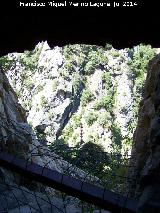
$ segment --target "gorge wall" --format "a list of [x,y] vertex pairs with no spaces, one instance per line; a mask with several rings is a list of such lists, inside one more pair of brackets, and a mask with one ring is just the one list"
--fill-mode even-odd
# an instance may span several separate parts
[[[9,152],[13,156],[19,157],[25,159],[29,162],[33,162],[39,165],[53,169],[61,173],[69,174],[74,177],[87,180],[85,172],[63,160],[61,157],[50,151],[50,149],[46,146],[41,144],[36,138],[36,136],[32,129],[27,122],[26,112],[19,102],[16,94],[10,85],[8,80],[4,72],[0,68],[0,148],[1,152]],[[25,177],[12,172],[0,166],[0,212],[16,213],[19,212],[29,213],[32,212],[56,212],[54,213],[63,212],[71,212],[75,213],[77,212],[81,212],[80,202],[79,200],[69,196],[66,197],[67,203],[64,207],[64,200],[59,192],[34,181],[29,180]],[[88,178],[89,183],[90,182],[98,179],[92,177]],[[86,212],[90,212],[90,206],[86,207]],[[99,212],[95,207],[95,213]]]
[[[156,49],[151,48],[150,46],[140,45],[130,49],[129,48],[118,50],[107,44],[105,48],[94,45],[69,45],[61,47],[50,48],[47,42],[42,42],[37,45],[33,51],[26,51],[23,53],[13,53],[1,58],[1,63],[10,82],[17,94],[20,102],[27,112],[27,119],[29,123],[36,131],[41,128],[41,133],[38,133],[41,138],[45,137],[48,144],[53,144],[57,139],[71,147],[76,146],[82,140],[85,142],[93,142],[102,145],[106,152],[115,152],[119,151],[122,154],[126,153],[130,154],[133,133],[135,128],[138,112],[138,105],[141,98],[142,88],[146,75],[146,69],[148,61],[155,55]],[[83,138],[81,138],[81,132],[83,128]]]
[[131,195],[140,197],[139,212],[146,212],[150,213],[155,212],[159,212],[160,207],[156,204],[159,204],[160,200],[160,154],[160,93],[160,83],[159,85],[160,77],[160,55],[157,55],[154,59],[150,61],[147,74],[145,85],[143,98],[140,104],[138,123],[134,135],[133,140],[134,140],[132,152],[133,161],[135,166],[130,172],[130,177],[140,177],[140,181],[138,185],[133,184],[130,190]]
[[[69,164],[64,159],[53,152],[55,148],[54,144],[62,142],[69,147],[76,147],[81,141],[81,125],[83,128],[83,143],[91,142],[102,146],[105,151],[112,153],[118,153],[122,155],[127,152],[128,156],[131,152],[132,136],[134,140],[132,154],[132,158],[135,168],[129,171],[131,177],[139,179],[141,177],[139,184],[132,183],[129,187],[130,196],[140,198],[139,212],[155,212],[154,203],[159,196],[159,95],[160,88],[158,83],[160,74],[159,65],[159,55],[149,63],[148,73],[146,73],[147,64],[152,57],[157,53],[157,49],[152,49],[150,46],[140,45],[131,49],[116,50],[110,45],[106,45],[106,49],[95,45],[69,45],[62,48],[58,47],[51,49],[46,42],[42,42],[37,45],[33,51],[26,51],[23,53],[11,53],[5,56],[0,59],[1,69],[0,83],[1,137],[2,139],[0,145],[2,150],[5,149],[13,154],[19,155],[24,158],[30,157],[32,161],[41,165],[47,165],[51,168],[63,173]],[[14,184],[14,179],[9,172],[1,168],[1,179],[8,177],[7,181]],[[85,172],[75,167],[71,167],[72,173],[82,179],[85,175]],[[63,201],[51,190],[51,196],[54,194],[55,199],[62,208]],[[74,208],[75,213],[77,211],[81,212],[77,205],[71,206],[67,209]],[[137,117],[139,117],[137,128],[133,136],[136,125]],[[145,84],[144,91],[142,88],[147,74],[147,79]],[[47,145],[53,145],[52,153]],[[139,101],[143,98],[140,104],[139,114],[138,115]],[[11,208],[16,212],[16,206]],[[21,183],[20,176],[17,184]],[[48,208],[44,205],[44,212]],[[40,187],[37,185],[37,194]],[[148,201],[153,198],[152,204]],[[21,185],[26,188],[26,183]]]

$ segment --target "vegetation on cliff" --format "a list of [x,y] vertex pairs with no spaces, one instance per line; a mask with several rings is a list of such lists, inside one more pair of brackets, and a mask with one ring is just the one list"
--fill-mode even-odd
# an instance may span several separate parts
[[[37,137],[40,141],[44,140],[48,142],[50,149],[60,155],[66,160],[70,162],[75,162],[79,159],[79,167],[105,180],[113,171],[119,174],[126,173],[126,170],[116,167],[113,160],[111,167],[109,164],[112,160],[108,153],[117,154],[121,157],[119,160],[125,163],[127,159],[122,156],[125,154],[130,154],[133,134],[137,122],[138,110],[140,101],[143,94],[143,87],[146,75],[146,71],[149,60],[153,58],[157,51],[149,45],[141,44],[130,49],[118,50],[114,49],[111,45],[107,44],[105,48],[94,45],[87,45],[83,44],[69,45],[52,49],[48,46],[47,42],[42,42],[37,45],[33,51],[26,51],[23,53],[14,53],[0,58],[0,64],[17,94],[20,102],[26,110],[28,114],[28,121],[35,130],[38,125],[45,125],[44,131],[40,133],[37,132]],[[111,190],[114,187],[110,185]]]

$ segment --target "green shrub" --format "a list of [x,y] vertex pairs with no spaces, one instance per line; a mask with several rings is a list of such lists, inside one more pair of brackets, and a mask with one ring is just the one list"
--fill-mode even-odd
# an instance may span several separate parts
[[155,55],[156,54],[154,49],[149,45],[140,44],[140,45],[134,48],[134,51],[132,61],[131,68],[133,72],[135,75],[135,77],[137,77],[144,74],[144,71],[145,73],[149,62]]
[[98,101],[94,104],[94,109],[96,110],[100,110],[102,108],[106,109],[106,111],[111,112],[113,109],[114,101],[112,93],[112,91],[110,92],[109,90],[109,94],[104,96]]
[[100,125],[103,127],[108,127],[109,122],[111,118],[109,113],[107,112],[100,114],[99,118],[98,119],[99,126]]
[[62,132],[62,136],[64,140],[64,142],[65,140],[67,144],[68,140],[69,139],[72,137],[73,131],[73,126],[72,125],[68,125],[68,126],[64,128]]
[[100,110],[102,108],[101,103],[100,101],[96,101],[94,104],[93,109],[96,110]]
[[33,127],[33,125],[32,121],[29,121],[28,123],[30,127]]
[[25,51],[24,54],[20,55],[19,58],[20,63],[24,66],[26,70],[31,70],[32,72],[36,70],[38,63],[39,58],[42,48],[38,49],[34,49],[33,51]]
[[39,112],[40,109],[37,105],[35,111],[38,112]]
[[76,141],[79,136],[79,134],[77,133],[73,135],[72,140],[74,145],[76,145]]
[[118,51],[114,50],[109,53],[113,56],[111,57],[120,57],[121,55]]
[[90,126],[97,120],[98,116],[97,114],[93,112],[89,112],[89,113],[85,118],[86,123]]
[[82,118],[80,114],[80,116],[74,115],[73,114],[72,119],[74,123],[74,127],[76,128],[80,126],[81,122],[81,118]]
[[67,60],[64,66],[65,70],[63,73],[63,74],[65,77],[69,77],[70,73],[71,75],[73,71],[74,73],[74,69],[72,64],[72,60]]
[[36,88],[36,93],[37,93],[41,92],[44,88],[40,83]]
[[46,99],[44,95],[42,95],[40,99],[40,104],[42,107],[46,107],[45,106],[47,103]]
[[34,84],[31,78],[27,78],[25,81],[25,85],[28,90],[30,91],[34,88]]
[[0,68],[1,66],[4,71],[5,71],[9,70],[12,65],[13,67],[13,61],[15,61],[11,59],[10,60],[8,56],[4,56],[0,58]]
[[97,63],[94,61],[95,62],[91,61],[88,61],[88,62],[84,68],[85,73],[86,75],[90,75],[94,73],[96,68]]
[[110,44],[106,43],[105,48],[105,50],[111,50],[113,46]]
[[52,83],[52,92],[55,92],[57,89],[58,84],[56,80],[55,79]]
[[113,107],[113,100],[111,95],[110,94],[108,95],[103,97],[101,101],[103,108],[107,110],[107,111],[111,111]]
[[90,75],[94,73],[96,68],[100,67],[100,65],[105,65],[108,63],[108,59],[104,54],[104,49],[95,45],[87,45],[81,44],[83,45],[79,45],[75,44],[77,45],[66,45],[63,50],[63,54],[64,54],[66,60],[65,67],[70,73],[70,74],[73,73],[74,69],[73,68],[74,66],[72,65],[78,66],[81,73],[86,75]]
[[83,91],[82,95],[80,101],[81,99],[82,106],[86,106],[87,104],[88,103],[93,100],[94,100],[95,97],[94,96],[91,92],[91,91],[87,89]]
[[104,74],[103,72],[102,79],[104,86],[105,84],[105,89],[108,90],[112,88],[113,86],[111,76],[109,72],[105,72]]
[[99,68],[100,65],[104,65],[103,66],[107,64],[108,63],[108,59],[104,54],[104,50],[96,48],[98,49],[95,51],[90,51],[87,58],[87,62],[84,68],[85,73],[86,75],[90,75],[94,73],[95,71],[95,69]]
[[81,82],[81,75],[80,77],[79,73],[73,73],[72,76],[72,80],[74,92],[74,94],[75,96],[78,92]]

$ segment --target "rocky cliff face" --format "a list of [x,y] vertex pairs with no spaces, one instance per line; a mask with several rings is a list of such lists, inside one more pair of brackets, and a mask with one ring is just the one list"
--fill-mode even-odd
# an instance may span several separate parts
[[[58,156],[53,152],[51,152],[47,146],[43,146],[37,139],[32,129],[27,122],[26,113],[24,109],[19,102],[16,94],[10,85],[7,78],[2,70],[0,70],[0,139],[0,147],[1,151],[6,151],[12,154],[36,163],[42,166],[54,169],[62,173],[69,172],[70,175],[78,177],[83,179],[84,177],[87,181],[85,172],[73,166]],[[37,183],[29,181],[25,177],[17,175],[1,167],[0,168],[0,211],[6,211],[10,213],[25,212],[25,213],[41,211],[44,212],[51,212],[55,207],[54,212],[64,211],[64,205],[64,201],[61,196],[60,193],[54,190]],[[79,201],[68,196],[68,200],[65,209],[65,211],[70,212],[81,212],[81,208],[79,206]],[[90,181],[98,179],[91,177]],[[42,207],[39,210],[39,204]]]
[[[131,178],[140,176],[144,185],[140,184],[135,191],[135,187],[134,183],[129,187],[131,196],[140,196],[146,186],[151,187],[155,179],[149,178],[155,176],[152,174],[158,174],[159,156],[158,145],[159,135],[158,131],[159,119],[158,115],[159,105],[159,88],[158,84],[159,74],[159,55],[155,60],[150,63],[147,80],[144,93],[142,88],[146,75],[146,67],[150,59],[155,55],[155,51],[150,46],[140,45],[131,49],[116,50],[109,45],[105,49],[97,46],[85,45],[70,45],[63,47],[56,47],[51,50],[46,41],[37,45],[33,51],[26,51],[23,53],[12,53],[0,59],[0,63],[3,69],[0,73],[0,105],[1,127],[0,132],[2,140],[0,144],[1,148],[11,152],[24,158],[29,158],[34,162],[43,166],[45,165],[60,172],[65,172],[67,168],[71,169],[70,173],[80,178],[85,177],[85,172],[75,167],[69,166],[70,164],[54,153],[53,150],[56,150],[54,145],[60,142],[66,144],[70,147],[74,147],[81,143],[91,142],[102,146],[101,151],[113,152],[119,154],[130,153],[131,149],[133,132],[135,128],[138,114],[139,102],[143,93],[144,98],[140,105],[138,126],[134,134],[134,145],[132,153],[135,169],[130,171]],[[2,169],[1,176],[8,177],[8,182],[14,182],[12,175]],[[92,167],[97,157],[97,145],[96,150],[93,155],[92,162],[89,166],[93,171]],[[107,174],[113,169],[104,163],[100,169],[106,168]],[[144,196],[148,193],[158,193],[148,188],[146,193],[144,190]],[[121,170],[115,170],[121,175],[126,174],[126,171]],[[52,153],[46,144],[53,144],[53,148]],[[104,175],[104,180],[109,177]],[[31,126],[34,128],[35,132],[32,130]],[[62,200],[59,200],[62,206]],[[57,194],[52,191],[53,195]]]
[[[130,153],[134,128],[135,130],[139,99],[141,95],[140,87],[141,88],[145,78],[145,66],[142,68],[141,62],[133,63],[133,61],[142,59],[148,62],[153,56],[155,51],[149,46],[140,45],[132,49],[116,50],[109,45],[105,49],[101,47],[88,45],[70,45],[63,47],[56,47],[52,49],[48,46],[47,42],[42,42],[37,45],[33,51],[29,52],[8,54],[7,58],[7,62],[4,67],[7,76],[11,84],[18,96],[20,102],[27,112],[27,119],[31,126],[37,130],[42,126],[47,143],[53,144],[57,139],[62,141],[72,147],[76,146],[80,141],[89,142],[94,142],[100,144],[108,152],[115,152],[116,149],[123,154],[127,152]],[[136,66],[143,71],[139,74],[135,74]],[[83,131],[83,138],[81,138],[81,131]]]
[[[19,148],[23,153],[25,158],[25,153],[29,148],[29,144],[31,140],[30,135],[26,134],[29,133],[26,131],[31,131],[30,127],[27,124],[26,113],[25,111],[18,102],[18,99],[16,94],[12,88],[11,87],[6,76],[5,75],[1,69],[0,74],[0,117],[1,127],[0,131],[1,137],[1,141],[0,145],[2,150],[7,149],[11,151],[13,146],[17,146],[17,152]],[[27,138],[28,142],[26,144],[26,140]]]
[[132,153],[132,158],[133,156],[132,162],[134,165],[130,172],[131,177],[134,178],[134,177],[140,180],[139,184],[134,183],[130,189],[130,193],[134,196],[140,197],[139,212],[146,212],[150,213],[155,212],[159,212],[157,204],[159,204],[160,200],[160,83],[159,85],[160,77],[160,55],[157,55],[149,64],[145,86],[143,98],[140,104],[138,123],[134,135],[134,141]]

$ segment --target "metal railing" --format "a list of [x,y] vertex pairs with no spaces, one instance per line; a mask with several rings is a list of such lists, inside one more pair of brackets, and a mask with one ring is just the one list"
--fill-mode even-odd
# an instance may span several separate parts
[[[102,157],[99,163],[102,167],[96,171],[97,164],[93,162],[88,164],[85,163],[84,149],[80,151],[73,149],[68,150],[69,156],[74,156],[67,161],[52,151],[46,146],[44,146],[39,143],[32,143],[35,137],[34,133],[26,129],[22,124],[10,119],[9,121],[2,115],[0,115],[0,128],[4,130],[8,134],[0,136],[0,204],[0,212],[27,212],[65,212],[63,213],[85,212],[92,213],[105,212],[109,211],[113,213],[121,212],[122,213],[136,212],[137,210],[138,201],[129,197],[125,189],[126,185],[129,181],[133,181],[137,182],[139,180],[131,180],[126,175],[129,167],[134,166],[128,164],[130,156],[122,156],[121,154],[101,152]],[[98,173],[102,168],[102,175]],[[89,170],[84,168],[89,165]]]
[[109,210],[113,212],[121,211],[122,212],[136,212],[137,208],[137,201],[115,193],[103,188],[86,182],[58,172],[55,170],[50,169],[46,167],[39,166],[39,165],[32,162],[27,162],[26,160],[18,158],[9,154],[5,153],[0,153],[0,165],[10,170],[28,178],[30,180],[34,180],[46,185],[46,186],[51,187],[67,194],[68,195],[75,196],[81,200],[82,200],[100,207]]

